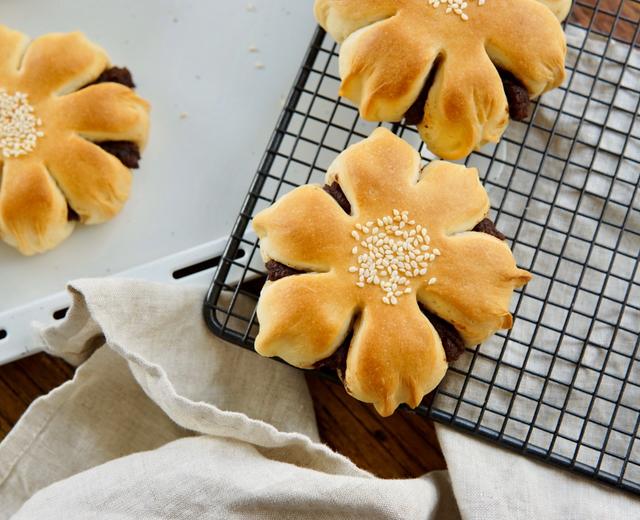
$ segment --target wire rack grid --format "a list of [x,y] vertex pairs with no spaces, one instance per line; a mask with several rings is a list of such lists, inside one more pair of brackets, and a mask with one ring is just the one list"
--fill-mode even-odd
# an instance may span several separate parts
[[[640,255],[640,50],[640,1],[616,0],[602,2],[577,1],[565,28],[568,41],[567,78],[563,86],[540,98],[527,122],[512,122],[500,143],[472,154],[464,163],[478,168],[492,203],[492,218],[509,240],[519,264],[536,277],[514,300],[515,328],[499,334],[453,364],[439,389],[425,400],[417,412],[537,458],[561,466],[640,495],[640,274],[637,260]],[[368,136],[376,125],[361,120],[355,107],[338,97],[338,46],[319,28],[312,40],[292,90],[242,208],[204,305],[205,318],[213,332],[233,343],[252,350],[257,330],[255,311],[259,282],[265,276],[257,239],[248,232],[252,216],[292,189],[310,182],[322,183],[327,167],[342,149]],[[417,147],[425,160],[433,159],[414,129],[397,124],[389,127]]]

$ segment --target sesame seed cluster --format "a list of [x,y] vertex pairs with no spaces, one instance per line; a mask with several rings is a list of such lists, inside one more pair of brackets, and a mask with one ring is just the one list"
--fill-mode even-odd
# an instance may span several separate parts
[[[412,293],[411,279],[427,276],[430,264],[442,253],[436,248],[432,248],[431,241],[427,228],[410,218],[409,212],[393,209],[392,214],[362,224],[358,222],[351,234],[356,243],[351,252],[357,258],[357,265],[349,266],[349,272],[357,275],[356,285],[362,289],[367,285],[378,286],[383,293],[382,302],[388,305],[397,305],[400,297]],[[429,286],[437,283],[436,277],[428,280]]]
[[[469,19],[468,15],[464,12],[468,6],[468,2],[461,0],[428,0],[430,5],[434,8],[437,8],[441,6],[446,6],[445,14],[450,14],[452,13],[458,15],[463,21],[467,21]],[[485,4],[485,0],[477,0],[478,6],[482,6]]]
[[37,139],[44,136],[43,132],[37,129],[42,125],[42,121],[34,115],[34,109],[28,102],[28,95],[19,91],[12,95],[4,89],[0,89],[0,148],[5,158],[16,157],[28,154],[35,148]]

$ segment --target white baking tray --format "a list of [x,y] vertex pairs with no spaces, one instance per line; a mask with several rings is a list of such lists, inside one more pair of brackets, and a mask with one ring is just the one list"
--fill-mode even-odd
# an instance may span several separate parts
[[[51,253],[27,259],[0,242],[0,329],[8,333],[0,342],[0,364],[40,349],[39,339],[30,325],[34,320],[44,324],[53,320],[53,313],[68,305],[63,289],[67,281],[83,277],[108,276],[119,273],[138,278],[171,281],[175,270],[220,254],[267,142],[304,53],[314,26],[311,1],[289,0],[81,0],[1,0],[0,22],[35,37],[48,32],[80,30],[108,51],[114,64],[128,66],[132,71],[140,94],[152,103],[151,139],[140,169],[135,172],[132,196],[122,213],[112,222],[96,227],[79,227],[68,241]],[[180,279],[180,283],[206,283],[212,274],[210,269],[195,276]]]

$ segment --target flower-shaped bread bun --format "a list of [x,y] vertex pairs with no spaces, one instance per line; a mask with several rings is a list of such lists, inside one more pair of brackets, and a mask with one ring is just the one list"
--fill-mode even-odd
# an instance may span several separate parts
[[511,328],[512,320],[509,308],[512,291],[528,282],[531,274],[516,267],[510,248],[503,241],[483,233],[470,232],[489,212],[489,200],[475,170],[444,162],[432,162],[420,172],[421,157],[410,145],[381,127],[372,136],[342,153],[327,172],[327,185],[338,183],[351,204],[350,215],[320,186],[310,185],[297,188],[255,217],[253,225],[261,240],[261,252],[265,261],[277,261],[303,273],[266,283],[256,311],[261,328],[254,347],[262,356],[277,356],[298,367],[310,368],[333,355],[354,329],[347,356],[344,383],[348,392],[361,401],[372,403],[381,415],[390,415],[401,402],[414,407],[440,383],[448,366],[440,337],[420,306],[455,326],[467,346],[477,345],[499,329]]
[[417,123],[421,136],[431,151],[446,159],[460,159],[487,143],[499,141],[509,121],[509,104],[505,93],[506,83],[519,85],[516,93],[508,99],[524,105],[525,117],[529,98],[533,98],[563,83],[566,42],[560,23],[550,8],[562,16],[566,13],[570,0],[469,0],[465,2],[448,0],[315,0],[315,12],[318,22],[341,44],[340,57],[341,95],[358,105],[362,118],[373,121],[399,122],[404,118]]
[[149,105],[125,85],[109,82],[93,84],[111,65],[107,54],[79,33],[44,35],[30,43],[25,35],[0,25],[0,238],[26,255],[44,252],[57,246],[72,233],[77,219],[86,224],[96,224],[108,220],[118,213],[129,196],[132,174],[119,158],[102,148],[114,143],[134,147],[137,154],[146,145],[149,123]]

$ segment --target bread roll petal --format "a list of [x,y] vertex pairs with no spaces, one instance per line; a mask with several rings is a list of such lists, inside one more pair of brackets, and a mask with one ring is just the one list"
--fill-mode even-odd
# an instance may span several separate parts
[[358,105],[363,118],[370,121],[400,121],[419,95],[429,75],[431,69],[440,51],[440,47],[432,43],[428,39],[414,37],[419,32],[413,32],[406,18],[395,17],[374,24],[351,34],[343,43],[340,55],[340,74],[342,78],[340,94]]
[[24,255],[31,255],[44,252],[57,246],[69,236],[73,230],[75,223],[68,221],[67,202],[44,165],[40,162],[23,159],[6,161],[3,165],[0,189],[0,237],[7,243],[15,247]]
[[394,15],[398,11],[399,0],[371,0],[367,1],[359,0],[316,0],[314,10],[317,21],[336,41],[341,42],[357,30]]
[[268,282],[263,288],[257,309],[257,316],[260,323],[260,330],[255,343],[256,351],[264,356],[271,357],[278,356],[290,364],[302,368],[312,368],[314,364],[331,356],[338,348],[347,336],[355,310],[356,302],[353,286],[345,283],[334,273],[311,273],[292,276],[273,282]]
[[419,153],[409,144],[385,128],[378,128],[366,139],[354,145],[338,156],[328,169],[326,183],[338,182],[352,205],[352,214],[356,218],[363,214],[369,217],[379,217],[391,212],[394,207],[405,208],[408,190],[412,188],[419,177],[421,160]]
[[[538,97],[542,93],[557,87],[563,82],[565,75],[566,40],[562,28],[549,8],[538,0],[519,0],[520,7],[509,11],[509,19],[505,21],[500,29],[488,33],[485,42],[486,49],[492,61],[498,66],[510,72],[524,84],[532,98]],[[501,3],[506,6],[514,0],[492,0],[492,2]],[[489,13],[478,10],[486,19]]]
[[5,78],[8,76],[14,76],[17,72],[25,50],[28,44],[28,37],[20,32],[12,30],[3,25],[0,25],[0,74]]
[[85,224],[97,224],[113,218],[122,208],[129,196],[132,179],[132,173],[119,160],[96,145],[78,136],[69,134],[66,139],[51,147],[46,155],[47,167],[67,198],[70,205]]
[[451,234],[471,229],[487,215],[490,205],[488,194],[480,182],[477,169],[441,161],[432,161],[423,169],[421,178],[415,189],[413,206],[417,208],[416,218],[428,227],[435,238],[439,234]]
[[434,389],[443,378],[447,368],[446,356],[441,341],[432,325],[420,310],[415,298],[402,298],[398,306],[387,306],[379,302],[368,305],[356,323],[354,335],[348,352],[345,379],[345,387],[350,394],[361,401],[372,403],[381,416],[390,416],[400,404],[405,403],[412,407],[418,406],[425,395]]
[[329,271],[333,265],[341,265],[346,262],[351,251],[351,219],[340,207],[334,199],[319,186],[307,185],[290,192],[269,208],[256,215],[253,221],[253,226],[261,241],[261,251],[265,261],[273,259],[300,270]]
[[478,45],[473,51],[448,54],[439,67],[427,99],[424,118],[418,129],[423,139],[435,154],[445,159],[455,160],[466,157],[474,150],[489,142],[498,142],[509,121],[509,109],[501,78],[482,46]]
[[95,141],[128,141],[136,143],[142,152],[146,144],[149,128],[149,104],[128,87],[114,83],[105,83],[90,86],[52,101],[51,115],[46,117],[45,121],[49,121],[54,117],[59,127],[79,133]]
[[434,246],[438,248],[440,255],[429,267],[429,277],[434,280],[430,285],[427,281],[418,291],[418,300],[431,311],[453,325],[462,336],[467,346],[473,346],[482,342],[498,330],[511,328],[513,320],[509,310],[513,290],[522,286],[532,279],[531,274],[517,267],[513,256],[507,244],[491,236],[482,233],[466,232],[439,240]]
[[72,33],[53,33],[42,36],[34,40],[28,48],[24,57],[20,71],[20,89],[30,93],[30,99],[37,101],[42,97],[55,93],[59,94],[73,91],[95,80],[109,65],[108,55],[99,47],[88,40],[81,32]]

